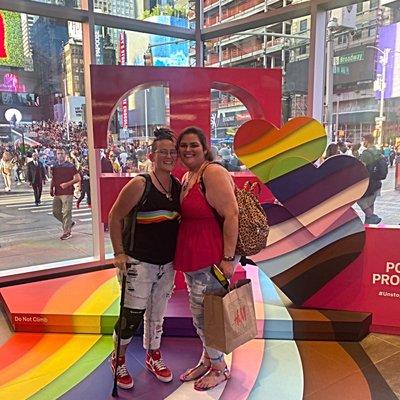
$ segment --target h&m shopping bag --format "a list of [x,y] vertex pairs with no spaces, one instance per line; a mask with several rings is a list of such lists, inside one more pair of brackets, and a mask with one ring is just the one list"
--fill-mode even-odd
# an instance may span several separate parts
[[236,348],[250,340],[254,339],[257,333],[257,329],[255,312],[251,281],[248,279],[238,281],[234,288],[227,292],[214,294],[210,293],[206,294],[204,299],[205,315],[205,339],[206,345],[221,351],[226,354],[230,353]]

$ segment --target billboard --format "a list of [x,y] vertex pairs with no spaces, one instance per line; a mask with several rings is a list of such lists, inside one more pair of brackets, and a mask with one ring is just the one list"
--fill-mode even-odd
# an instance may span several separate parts
[[[382,66],[380,62],[381,52],[385,52],[385,48],[390,50],[386,67],[386,76],[385,81],[386,85],[385,90],[385,98],[400,97],[400,27],[400,23],[396,23],[390,25],[384,26],[379,29],[379,34],[378,47],[381,51],[376,51],[376,58],[377,62],[376,73],[376,78],[382,75]],[[377,90],[377,99],[381,93]]]
[[25,64],[25,59],[23,49],[21,18],[19,13],[0,10],[0,66],[7,66],[24,68]]
[[[64,111],[65,113],[65,120],[68,122],[85,122],[85,97],[81,96],[67,96],[65,99]],[[55,110],[53,111],[57,112],[60,110]]]
[[[150,43],[149,43],[152,55],[152,61],[154,66],[189,66],[189,41],[176,39],[170,37],[154,35],[150,35]],[[154,22],[171,26],[188,28],[189,24],[188,20],[184,18],[179,18],[171,16],[161,15],[147,18],[146,21]]]

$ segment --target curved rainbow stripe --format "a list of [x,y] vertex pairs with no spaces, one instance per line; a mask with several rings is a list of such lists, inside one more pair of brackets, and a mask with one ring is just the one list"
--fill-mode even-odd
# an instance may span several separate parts
[[[195,392],[191,383],[180,384],[176,377],[173,384],[166,385],[159,382],[140,365],[140,371],[135,370],[136,386],[140,385],[144,373],[152,381],[151,390],[147,384],[147,393],[139,397],[144,400],[202,400],[206,399],[221,400],[262,400],[266,398],[288,400],[299,400],[305,398],[337,398],[328,391],[339,390],[338,397],[345,390],[349,398],[377,400],[383,397],[390,399],[395,398],[392,391],[372,364],[366,369],[367,361],[360,345],[332,342],[295,342],[289,334],[285,340],[255,339],[236,349],[227,359],[233,378],[210,392]],[[20,334],[16,333],[0,347],[0,397],[6,399],[53,400],[88,399],[95,398],[100,400],[110,398],[112,383],[112,375],[106,360],[112,349],[112,336],[73,334]],[[277,333],[284,325],[293,327],[294,320],[291,311],[285,305],[272,281],[258,267],[246,266],[247,275],[252,281],[257,317],[262,323],[259,327],[261,333],[268,323],[266,317],[273,318]],[[132,399],[137,397],[134,391],[120,391],[121,398]],[[182,346],[175,353],[167,354],[167,359],[181,356]],[[188,343],[187,351],[191,352],[192,346]],[[141,346],[138,342],[131,346]],[[196,346],[196,353],[201,346]],[[341,385],[335,385],[339,380]]]
[[23,352],[19,353],[12,363],[3,366],[0,370],[0,390],[1,398],[8,399],[54,399],[65,393],[90,374],[110,353],[112,346],[112,337],[93,335],[51,334],[16,334],[0,348],[0,354],[8,354],[15,348],[23,347],[28,335],[28,340],[32,345]]
[[174,219],[178,219],[180,216],[179,212],[174,211],[162,210],[159,210],[155,211],[142,211],[138,212],[137,217],[137,223],[142,224],[148,224],[174,220]]
[[282,128],[278,129],[268,122],[261,120],[251,120],[242,125],[235,136],[234,146],[235,152],[243,164],[244,164],[265,183],[277,178],[303,166],[319,158],[322,154],[326,145],[326,134],[322,125],[317,121],[312,118],[306,117],[297,117],[286,123]]

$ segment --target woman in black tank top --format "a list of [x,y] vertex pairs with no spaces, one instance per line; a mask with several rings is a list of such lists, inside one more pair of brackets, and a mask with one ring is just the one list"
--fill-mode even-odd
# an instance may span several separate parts
[[154,264],[165,264],[171,262],[174,258],[179,221],[179,217],[180,203],[179,199],[180,193],[180,184],[175,178],[171,176],[171,197],[167,198],[166,193],[159,190],[153,182],[156,181],[156,176],[153,171],[150,175],[152,181],[150,190],[143,205],[138,212],[137,217],[134,242],[134,249],[131,255],[134,258]]
[[[163,129],[155,133],[156,138],[152,145],[152,151],[149,157],[153,164],[153,169],[149,175],[135,177],[123,188],[109,215],[110,235],[115,253],[114,264],[119,270],[119,276],[126,275],[126,285],[124,306],[114,329],[115,350],[111,358],[111,368],[117,377],[117,385],[123,389],[133,388],[133,380],[125,365],[125,357],[126,349],[142,320],[144,318],[144,346],[147,351],[145,365],[161,382],[170,382],[173,378],[172,373],[162,360],[160,348],[163,321],[168,299],[172,294],[175,273],[172,263],[174,256],[178,230],[180,205],[180,184],[171,174],[175,166],[177,155],[174,137]],[[124,242],[123,224],[132,209],[140,203],[137,214],[133,243],[129,246],[132,250],[124,249],[123,243],[131,240],[131,230],[127,229]],[[122,342],[116,359],[118,336]]]

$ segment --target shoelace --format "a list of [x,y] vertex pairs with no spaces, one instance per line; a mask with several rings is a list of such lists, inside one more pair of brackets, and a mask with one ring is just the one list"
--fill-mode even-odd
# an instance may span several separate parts
[[153,359],[153,366],[157,367],[155,368],[159,370],[167,369],[167,368],[162,358],[158,359],[160,360],[154,361]]
[[128,375],[128,372],[125,364],[121,364],[123,365],[118,365],[117,370],[117,374],[119,377],[123,377]]

